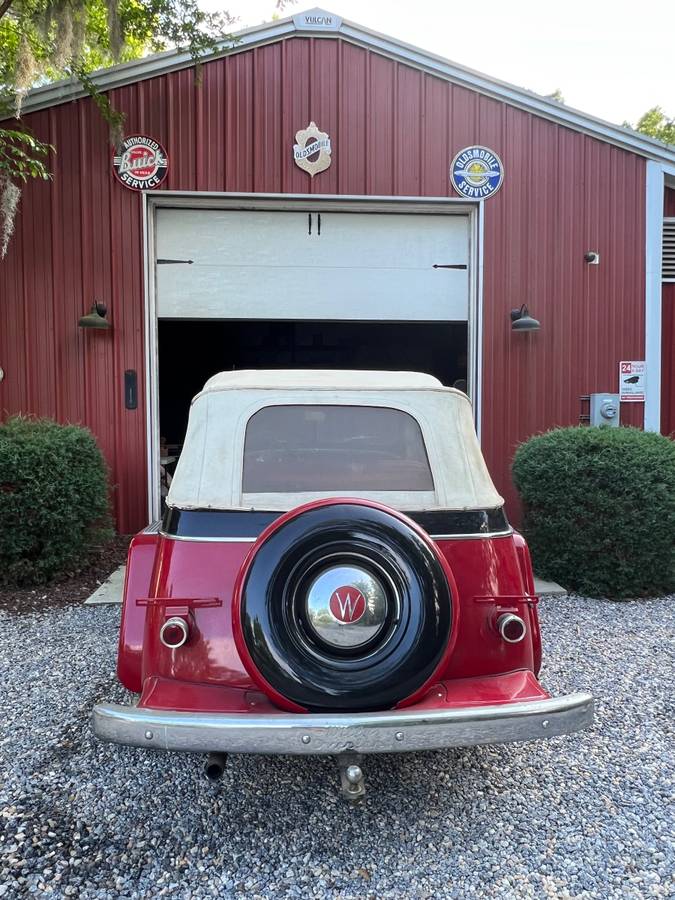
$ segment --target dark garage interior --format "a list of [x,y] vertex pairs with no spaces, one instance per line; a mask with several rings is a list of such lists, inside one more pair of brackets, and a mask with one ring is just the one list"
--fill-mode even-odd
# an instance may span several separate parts
[[467,322],[376,322],[185,320],[158,320],[160,432],[165,444],[178,450],[183,441],[191,399],[214,373],[227,370],[244,369],[286,369],[290,368],[329,369],[409,370],[426,372],[439,378],[443,384],[450,385],[467,378]]

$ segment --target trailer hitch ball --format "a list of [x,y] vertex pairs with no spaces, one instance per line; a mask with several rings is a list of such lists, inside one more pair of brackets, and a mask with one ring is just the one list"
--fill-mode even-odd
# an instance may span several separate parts
[[356,765],[351,765],[347,767],[345,774],[347,778],[351,785],[357,786],[363,779],[363,773],[360,767]]
[[338,758],[342,792],[344,798],[350,801],[360,800],[365,794],[365,785],[364,774],[360,764],[362,757],[358,754],[342,754]]

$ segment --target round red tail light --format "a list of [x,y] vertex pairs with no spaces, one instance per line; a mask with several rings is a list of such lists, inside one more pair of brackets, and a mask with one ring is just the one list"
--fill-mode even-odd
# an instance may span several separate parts
[[509,643],[518,643],[524,639],[526,632],[526,625],[522,618],[513,614],[502,614],[497,621],[497,628],[503,640]]
[[177,649],[185,644],[189,635],[189,629],[185,620],[179,617],[172,617],[163,624],[160,633],[160,639],[163,645],[171,649]]

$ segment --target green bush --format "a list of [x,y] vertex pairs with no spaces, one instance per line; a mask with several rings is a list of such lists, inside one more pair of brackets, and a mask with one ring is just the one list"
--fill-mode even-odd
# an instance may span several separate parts
[[0,425],[0,583],[15,584],[42,582],[59,573],[79,570],[85,566],[94,550],[112,537],[106,464],[92,434],[86,428],[58,424],[50,420],[15,417]]
[[675,592],[675,443],[666,437],[632,428],[571,427],[558,429],[531,438],[517,449],[513,465],[513,476],[524,506],[523,533],[529,544],[536,573],[582,595],[614,598],[647,597]]

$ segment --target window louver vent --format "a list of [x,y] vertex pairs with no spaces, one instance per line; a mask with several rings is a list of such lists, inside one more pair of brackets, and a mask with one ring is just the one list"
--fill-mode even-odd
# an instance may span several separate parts
[[665,282],[675,282],[675,218],[666,218],[663,224],[663,241],[662,264],[662,280]]

